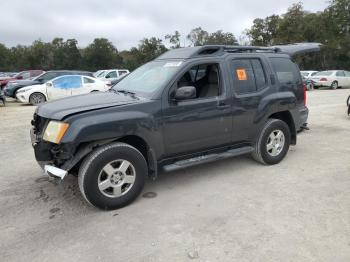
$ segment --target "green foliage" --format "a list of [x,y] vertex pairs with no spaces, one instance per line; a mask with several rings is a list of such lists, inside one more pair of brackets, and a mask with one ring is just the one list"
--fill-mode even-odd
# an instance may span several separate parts
[[350,69],[350,0],[332,0],[329,5],[323,12],[311,13],[304,10],[302,4],[298,3],[291,6],[286,13],[281,16],[273,15],[263,19],[259,18],[255,19],[251,28],[246,31],[246,35],[251,39],[251,45],[266,45],[285,44],[303,42],[319,42],[324,45],[320,54],[310,54],[297,57],[296,61],[302,69],[314,69],[318,70],[333,69]]

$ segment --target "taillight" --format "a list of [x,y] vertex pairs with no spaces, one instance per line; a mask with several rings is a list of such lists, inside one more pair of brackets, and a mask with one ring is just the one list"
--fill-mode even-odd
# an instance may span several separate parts
[[304,106],[306,106],[307,98],[307,91],[306,93],[307,88],[306,84],[303,85],[304,93],[303,97],[304,99]]
[[327,81],[327,78],[322,78],[318,81]]

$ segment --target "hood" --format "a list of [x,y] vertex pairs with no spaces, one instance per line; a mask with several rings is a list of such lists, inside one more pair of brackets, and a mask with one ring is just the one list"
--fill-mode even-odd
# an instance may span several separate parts
[[36,113],[40,116],[45,118],[57,120],[61,120],[69,115],[80,113],[87,111],[130,104],[140,102],[140,99],[132,96],[120,93],[108,92],[94,92],[89,94],[83,95],[74,96],[53,101],[44,104],[38,107]]
[[15,86],[16,85],[25,86],[32,85],[41,84],[37,81],[31,80],[20,80],[14,79],[9,82],[16,82]]

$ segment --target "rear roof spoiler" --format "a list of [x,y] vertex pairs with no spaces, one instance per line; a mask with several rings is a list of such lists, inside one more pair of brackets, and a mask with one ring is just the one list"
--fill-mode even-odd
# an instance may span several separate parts
[[279,52],[287,54],[291,56],[295,56],[295,55],[308,53],[315,52],[319,52],[321,48],[322,44],[318,43],[297,43],[293,44],[281,45],[272,46],[272,48],[276,48]]

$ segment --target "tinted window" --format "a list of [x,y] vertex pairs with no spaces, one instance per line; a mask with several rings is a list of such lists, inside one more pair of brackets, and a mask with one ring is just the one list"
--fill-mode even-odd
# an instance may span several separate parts
[[235,91],[239,94],[242,94],[256,91],[255,77],[254,74],[253,67],[249,59],[245,59],[239,60],[238,59],[232,61],[233,75],[234,83],[234,87]]
[[107,78],[117,78],[118,76],[116,71],[112,71],[114,72],[110,72],[106,77]]
[[260,60],[258,59],[252,59],[251,61],[254,72],[256,83],[257,89],[260,90],[266,87],[267,82],[266,79],[265,73],[262,65]]
[[52,81],[54,88],[67,89],[78,88],[82,87],[81,77],[79,76],[64,76],[56,79]]
[[94,83],[96,82],[92,79],[85,77],[83,77],[83,82],[87,84]]
[[121,76],[128,73],[127,71],[119,71],[119,75]]
[[293,84],[297,83],[300,77],[299,72],[295,64],[288,59],[286,58],[271,58],[271,62],[274,69],[277,75],[278,81],[282,84]]
[[336,76],[339,76],[344,77],[345,75],[343,71],[337,71],[336,74]]
[[40,76],[37,80],[41,80],[42,82],[46,82],[56,77],[57,77],[57,73],[55,72],[49,72],[47,73],[46,73]]
[[32,75],[30,76],[35,77],[41,74],[43,72],[41,71],[32,71],[31,75],[32,73]]

